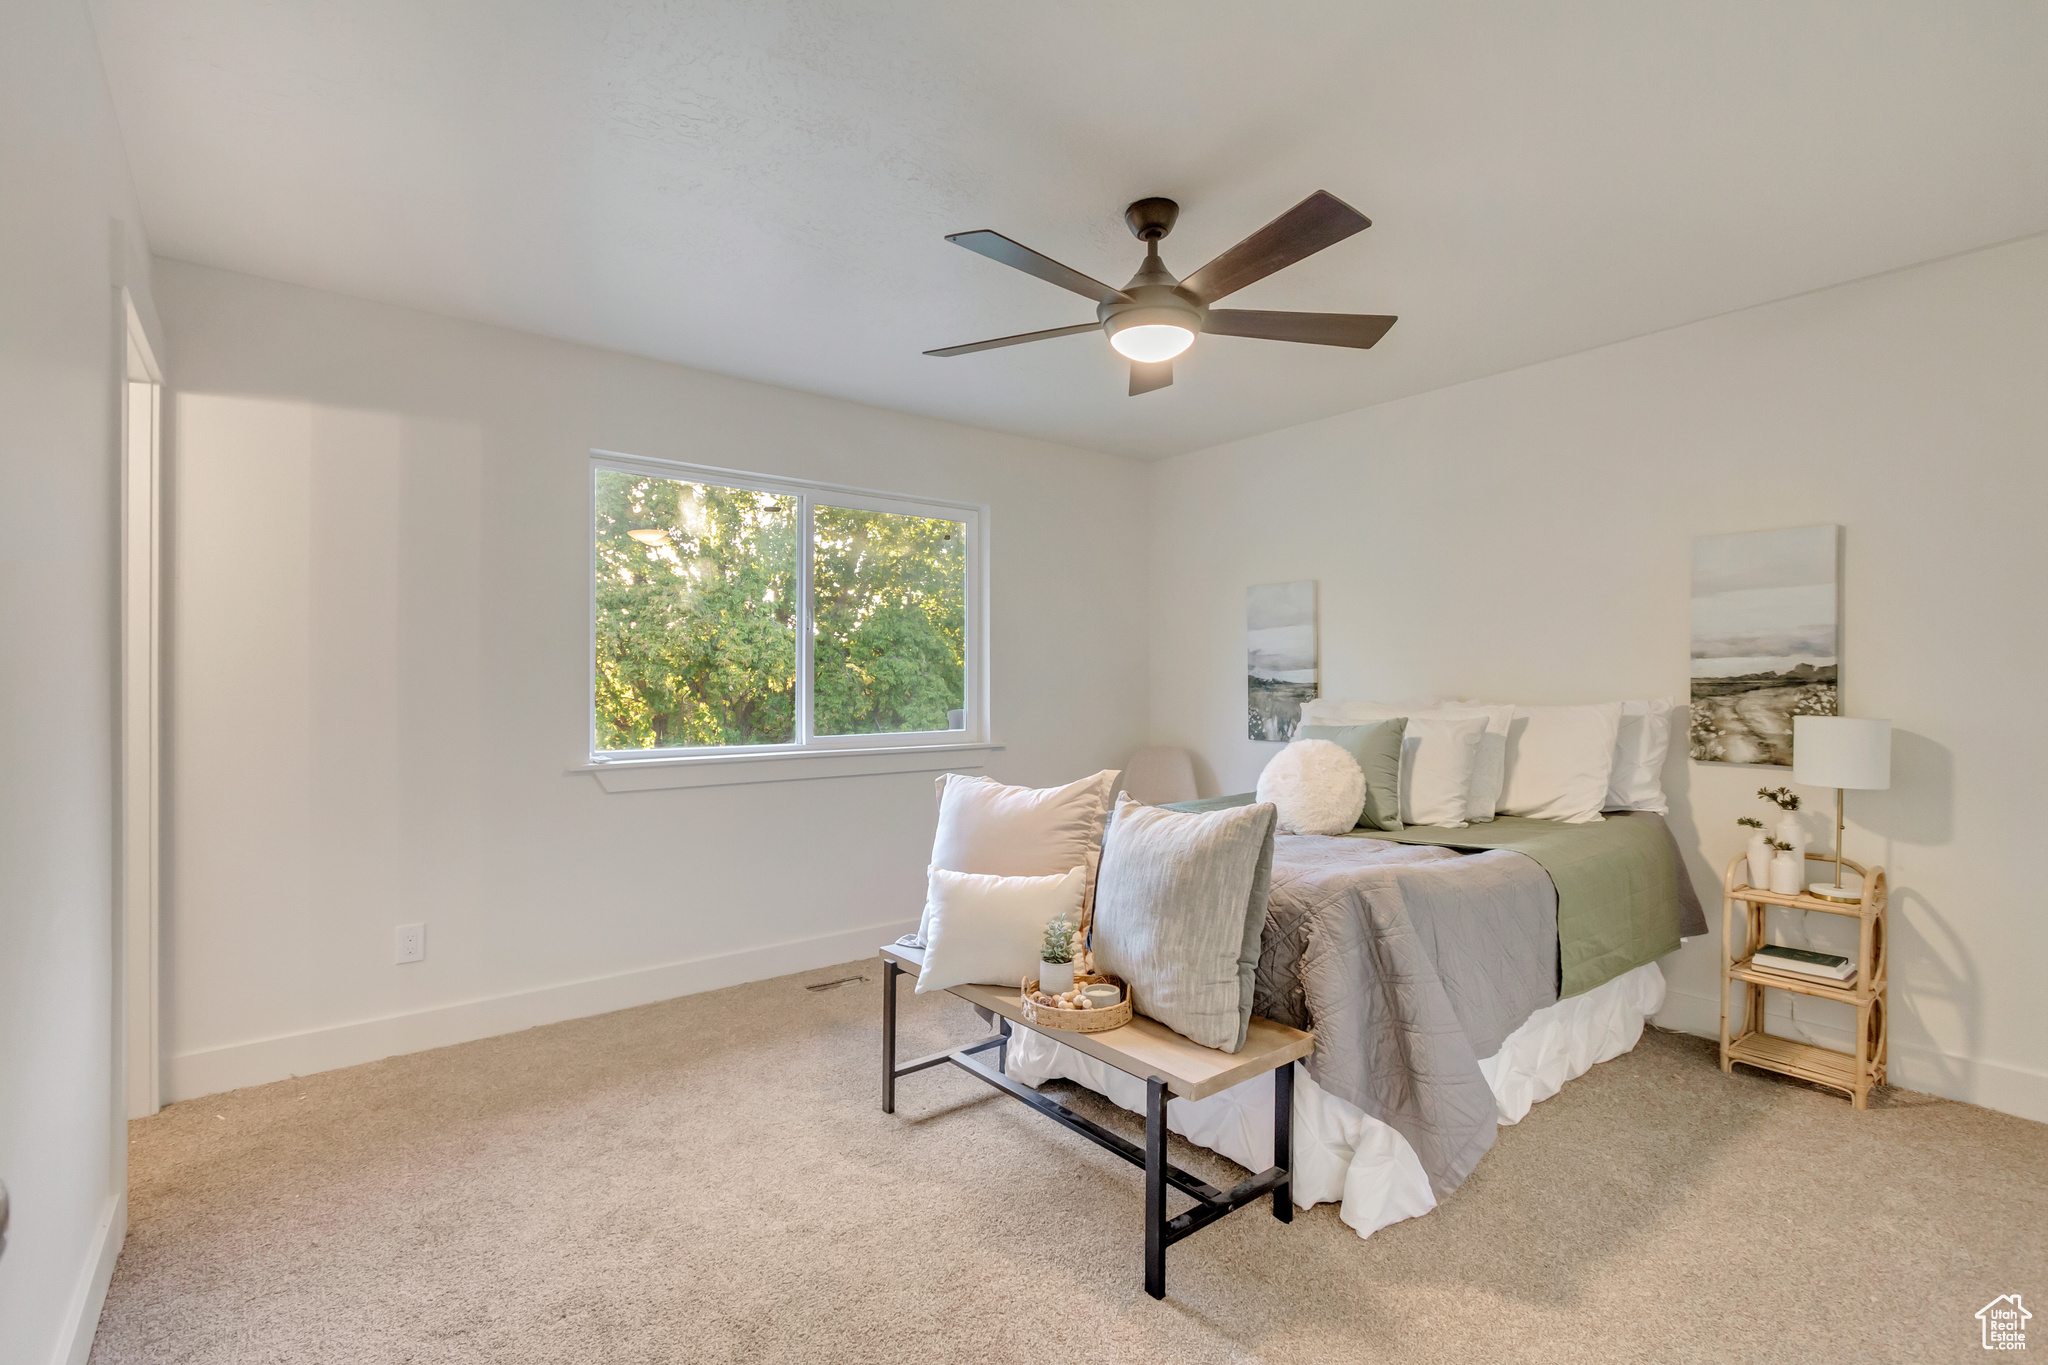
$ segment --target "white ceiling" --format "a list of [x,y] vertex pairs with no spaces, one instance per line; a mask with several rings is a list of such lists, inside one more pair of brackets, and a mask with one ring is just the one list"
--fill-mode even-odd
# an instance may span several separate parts
[[[1138,456],[1169,456],[1904,265],[2048,229],[2048,6],[2029,0],[1406,3],[962,3],[958,0],[660,3],[649,0],[92,0],[153,246],[164,255],[492,322],[822,393]],[[1375,227],[1231,298],[1233,307],[1398,313],[1401,323],[1371,352],[1201,337],[1168,390],[1128,399],[1124,366],[1096,334],[941,360],[926,348],[1091,320],[1089,302],[945,243],[944,233],[991,227],[1098,278],[1122,284],[1143,255],[1119,219],[1126,201],[1163,193],[1183,206],[1164,258],[1181,276],[1318,187],[1362,209]]]

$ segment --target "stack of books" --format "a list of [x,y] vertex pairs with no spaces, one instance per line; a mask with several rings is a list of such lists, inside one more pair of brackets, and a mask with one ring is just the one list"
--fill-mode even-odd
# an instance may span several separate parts
[[1853,984],[1857,970],[1855,961],[1842,956],[1780,945],[1766,945],[1757,949],[1751,963],[1758,969],[1844,986]]

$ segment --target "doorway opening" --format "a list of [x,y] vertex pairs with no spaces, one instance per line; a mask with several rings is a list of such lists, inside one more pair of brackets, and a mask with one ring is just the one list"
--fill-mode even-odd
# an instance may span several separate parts
[[121,483],[121,556],[119,926],[122,1026],[116,1031],[122,1053],[114,1074],[124,1077],[126,1118],[153,1115],[160,1107],[161,1058],[158,1036],[158,920],[160,881],[162,479],[161,474],[162,373],[131,297],[123,290],[127,361],[122,406]]

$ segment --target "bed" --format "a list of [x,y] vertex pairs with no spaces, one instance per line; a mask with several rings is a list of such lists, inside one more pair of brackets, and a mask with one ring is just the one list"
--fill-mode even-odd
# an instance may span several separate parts
[[[1569,1079],[1633,1047],[1665,995],[1657,960],[1706,926],[1668,827],[1654,814],[1631,811],[1579,826],[1503,817],[1486,825],[1276,838],[1272,892],[1258,970],[1255,1013],[1316,1034],[1316,1048],[1294,1090],[1294,1199],[1302,1207],[1329,1201],[1360,1235],[1426,1212],[1461,1185],[1490,1147],[1499,1124],[1516,1122]],[[1267,1077],[1198,1101],[1172,1101],[1168,1127],[1250,1168],[1265,1168],[1272,1153],[1272,1079]],[[1137,1112],[1145,1105],[1142,1087],[1067,1047],[1027,1031],[1009,1049],[1008,1074],[1032,1086],[1058,1077],[1080,1083]],[[1178,809],[1212,810],[1251,802],[1248,795],[1181,804]]]

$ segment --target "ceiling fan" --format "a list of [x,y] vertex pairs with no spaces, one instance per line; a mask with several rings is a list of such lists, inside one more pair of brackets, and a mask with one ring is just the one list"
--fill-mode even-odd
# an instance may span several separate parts
[[1131,361],[1130,396],[1160,389],[1172,384],[1172,362],[1201,332],[1363,349],[1373,346],[1397,321],[1394,316],[1223,309],[1211,307],[1217,300],[1371,226],[1370,220],[1325,191],[1318,191],[1181,281],[1176,279],[1159,259],[1158,242],[1170,233],[1179,213],[1176,201],[1152,196],[1130,204],[1123,215],[1133,234],[1148,246],[1142,267],[1122,289],[1105,285],[989,229],[949,235],[946,240],[1098,302],[1097,321],[927,351],[931,356],[956,356],[1100,329],[1114,349]]

